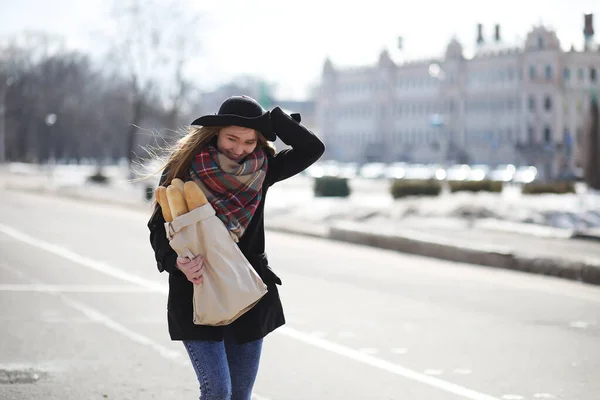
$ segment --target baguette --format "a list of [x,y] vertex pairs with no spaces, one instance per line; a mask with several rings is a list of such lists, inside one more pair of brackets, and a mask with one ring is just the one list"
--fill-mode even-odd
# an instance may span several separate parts
[[166,222],[171,222],[173,219],[169,205],[166,192],[166,187],[162,186],[158,186],[155,192],[155,197],[161,208],[162,214]]
[[184,195],[188,210],[191,211],[204,205],[208,202],[207,198],[198,185],[193,181],[187,181],[184,185]]
[[174,219],[188,212],[183,193],[174,185],[169,185],[166,190],[166,194],[173,219]]
[[171,184],[181,191],[182,195],[184,192],[184,183],[180,178],[176,178],[171,181]]

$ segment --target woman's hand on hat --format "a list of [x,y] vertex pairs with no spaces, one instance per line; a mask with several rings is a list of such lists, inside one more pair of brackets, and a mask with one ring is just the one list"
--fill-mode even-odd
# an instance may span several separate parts
[[185,257],[178,257],[176,264],[178,269],[183,272],[188,280],[194,284],[199,284],[203,283],[204,261],[203,256],[197,256],[192,259]]

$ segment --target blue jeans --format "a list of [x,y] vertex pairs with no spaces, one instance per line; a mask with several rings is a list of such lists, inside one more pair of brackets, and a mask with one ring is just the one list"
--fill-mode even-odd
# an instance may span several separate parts
[[183,342],[192,363],[200,384],[200,400],[250,400],[254,383],[257,375],[262,347],[262,339],[242,344],[236,342],[230,330],[226,328],[224,341],[187,341]]

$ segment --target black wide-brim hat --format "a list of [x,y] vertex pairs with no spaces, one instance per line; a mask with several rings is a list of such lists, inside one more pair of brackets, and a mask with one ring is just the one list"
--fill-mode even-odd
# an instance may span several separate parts
[[247,96],[233,96],[226,99],[221,105],[217,114],[213,115],[206,115],[198,118],[191,123],[191,125],[212,126],[239,126],[254,129],[258,131],[269,141],[275,141],[276,137],[271,128],[270,113],[262,108],[258,102],[252,98]]

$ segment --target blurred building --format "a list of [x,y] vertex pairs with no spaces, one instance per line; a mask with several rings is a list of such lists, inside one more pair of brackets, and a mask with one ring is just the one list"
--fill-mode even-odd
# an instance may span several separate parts
[[275,100],[276,104],[289,113],[301,113],[301,123],[307,127],[310,131],[315,131],[316,127],[315,101],[310,100],[306,101],[288,100]]
[[206,114],[217,113],[223,101],[229,97],[240,95],[246,95],[255,99],[266,109],[272,108],[273,98],[270,87],[265,81],[249,76],[245,76],[237,79],[226,84],[221,85],[211,91],[206,91],[201,94],[198,103],[197,110],[195,110],[198,115]]
[[543,178],[567,173],[576,167],[581,153],[584,118],[591,94],[600,89],[600,47],[595,43],[592,15],[585,15],[582,49],[563,51],[554,31],[543,26],[533,27],[521,47],[508,47],[502,40],[500,26],[496,24],[491,40],[485,39],[482,25],[477,25],[476,52],[472,58],[465,58],[462,44],[455,39],[450,40],[443,58],[396,64],[384,50],[377,65],[346,69],[337,69],[329,59],[324,64],[321,83],[316,100],[317,128],[327,145],[325,158],[343,161],[401,161],[431,163],[463,163],[496,165],[509,163],[535,165]]

